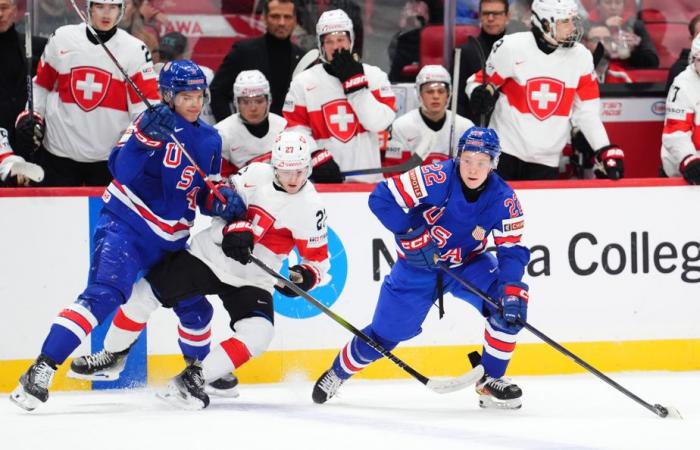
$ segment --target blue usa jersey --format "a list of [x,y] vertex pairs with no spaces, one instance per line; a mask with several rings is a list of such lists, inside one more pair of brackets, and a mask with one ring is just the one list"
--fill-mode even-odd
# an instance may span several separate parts
[[453,267],[466,263],[485,250],[488,237],[492,232],[497,251],[500,284],[521,280],[530,255],[529,251],[521,242],[524,225],[524,216],[519,200],[510,186],[494,172],[489,174],[484,190],[475,202],[468,202],[463,194],[459,172],[452,159],[427,166],[420,166],[380,183],[371,195],[369,201],[370,208],[386,228],[397,234],[425,225],[440,248],[442,261]]
[[[114,179],[103,195],[105,207],[161,248],[172,251],[184,248],[194,221],[197,205],[203,205],[211,194],[199,173],[177,145],[171,141],[153,141],[139,131],[139,118],[129,128],[112,152],[108,164]],[[218,132],[200,119],[194,125],[175,113],[176,120],[175,135],[200,168],[208,174],[210,179],[215,180],[219,178],[222,142]]]

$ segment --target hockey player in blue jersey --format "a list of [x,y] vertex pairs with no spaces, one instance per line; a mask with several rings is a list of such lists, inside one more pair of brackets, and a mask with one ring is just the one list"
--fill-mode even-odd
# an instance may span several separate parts
[[[418,167],[379,184],[369,198],[369,207],[385,227],[394,233],[398,244],[398,258],[391,271],[384,279],[372,321],[363,331],[387,350],[391,350],[401,342],[417,336],[431,306],[439,298],[439,309],[442,316],[442,292],[448,292],[474,306],[485,318],[485,337],[481,362],[486,373],[476,386],[481,406],[513,409],[521,407],[521,389],[504,377],[520,328],[516,318],[526,319],[528,295],[528,286],[521,281],[531,253],[521,242],[524,220],[520,203],[512,188],[494,172],[500,152],[499,138],[492,129],[473,127],[465,132],[459,141],[457,158],[428,166]],[[334,396],[343,382],[382,356],[356,336],[340,350],[332,365],[316,382],[312,394],[313,402],[323,403]],[[501,302],[502,313],[495,310],[450,278],[442,279],[440,265],[445,266]],[[489,234],[493,234],[497,256],[484,252]]]
[[232,188],[222,186],[219,190],[227,201],[221,202],[208,187],[194,166],[169,136],[174,134],[198,165],[212,179],[217,178],[220,170],[222,142],[217,131],[198,118],[206,97],[207,84],[202,70],[191,61],[184,60],[166,64],[159,76],[161,95],[164,103],[142,113],[129,128],[110,155],[109,167],[114,179],[103,195],[104,206],[100,214],[92,240],[92,252],[87,287],[74,302],[59,313],[52,325],[37,359],[21,377],[19,384],[9,398],[25,410],[32,410],[48,399],[48,389],[58,365],[62,364],[90,332],[130,297],[133,285],[140,276],[167,254],[184,248],[198,207],[204,214],[221,216],[228,221],[245,213],[244,203]]

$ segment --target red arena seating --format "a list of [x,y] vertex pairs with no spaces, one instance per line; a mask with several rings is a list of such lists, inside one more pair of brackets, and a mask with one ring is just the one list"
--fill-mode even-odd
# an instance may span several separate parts
[[[433,64],[443,65],[443,42],[444,26],[440,25],[431,25],[423,28],[421,32],[420,45],[420,66],[422,67],[426,65]],[[456,46],[460,46],[467,41],[469,36],[475,36],[479,34],[480,28],[474,25],[458,25],[455,30],[456,38],[455,36]]]
[[659,68],[669,68],[674,63],[682,49],[689,46],[690,42],[686,23],[647,23],[646,27],[657,50],[660,62]]
[[641,17],[646,23],[655,22],[678,22],[687,23],[695,15],[700,13],[700,2],[697,0],[641,0],[640,5],[640,11]]

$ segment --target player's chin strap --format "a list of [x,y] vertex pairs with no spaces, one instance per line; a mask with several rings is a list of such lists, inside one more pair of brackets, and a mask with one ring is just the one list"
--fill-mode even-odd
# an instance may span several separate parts
[[268,266],[253,254],[250,254],[251,261],[264,271],[278,280],[286,287],[316,307],[367,344],[373,349],[391,361],[434,392],[442,394],[454,392],[475,384],[484,374],[483,366],[479,365],[459,377],[437,380],[428,378],[417,371],[373,340],[363,332],[355,327],[298,286],[279,273]]
[[[518,318],[518,322],[526,329],[594,375],[628,397],[652,412],[662,418],[670,417],[677,418],[682,418],[679,411],[675,408],[671,407],[666,407],[659,404],[651,405],[604,374],[540,331],[522,319]],[[500,303],[490,297],[479,289],[449,270],[449,269],[444,263],[439,266],[446,274],[492,307],[500,311],[502,308]]]

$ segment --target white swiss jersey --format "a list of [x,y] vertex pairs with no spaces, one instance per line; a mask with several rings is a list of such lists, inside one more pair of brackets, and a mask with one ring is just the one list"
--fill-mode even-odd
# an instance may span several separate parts
[[[447,109],[445,122],[439,131],[435,131],[428,126],[422,117],[418,108],[408,112],[394,121],[391,131],[391,139],[387,145],[386,158],[405,160],[417,151],[425,163],[429,163],[435,160],[444,160],[450,156],[450,146],[451,112]],[[455,133],[457,142],[466,130],[475,125],[472,121],[459,115],[455,115]]]
[[223,144],[222,149],[222,160],[227,161],[234,166],[232,171],[230,168],[228,171],[236,172],[257,158],[270,153],[273,149],[276,136],[285,129],[287,122],[283,117],[273,113],[269,113],[268,117],[269,127],[267,134],[259,138],[251,134],[242,121],[239,113],[235,113],[215,125],[221,136]]
[[[323,64],[318,64],[298,74],[292,81],[284,103],[283,114],[288,123],[287,127],[299,131],[310,133],[317,143],[319,149],[328,149],[341,171],[381,167],[378,133],[389,127],[395,117],[395,107],[396,99],[386,74],[380,68],[363,63],[364,72],[368,81],[368,88],[363,88],[346,96],[339,79],[327,73]],[[382,179],[381,175],[365,175],[347,178],[351,181],[374,182]]]
[[[255,238],[254,254],[277,272],[295,245],[301,258],[300,264],[307,266],[315,275],[318,282],[323,283],[327,276],[330,265],[327,242],[326,213],[319,195],[310,181],[298,192],[291,195],[273,186],[274,170],[271,165],[264,163],[252,163],[229,180],[248,207],[246,218],[252,225]],[[276,280],[254,264],[243,265],[223,253],[221,246],[225,222],[215,217],[210,227],[194,236],[189,252],[206,263],[221,281],[234,286],[252,285],[272,292]]]
[[[569,139],[572,121],[581,130],[594,150],[609,144],[608,136],[600,118],[599,88],[593,67],[592,54],[582,45],[577,43],[571,48],[558,48],[549,55],[540,50],[531,31],[526,31],[505,36],[494,44],[486,64],[486,80],[501,91],[489,124],[499,135],[503,152],[514,156],[523,161],[554,167],[558,167],[561,152]],[[479,71],[468,79],[466,91],[470,97],[475,87],[485,82],[483,71]]]
[[[85,24],[60,26],[47,43],[34,79],[34,109],[46,119],[46,132],[43,144],[51,154],[81,162],[107,161],[109,153],[134,118],[144,110],[145,106],[101,46],[93,44],[87,37]],[[144,43],[119,28],[105,44],[140,90],[152,102],[159,102],[157,79],[149,53]]]
[[662,139],[661,158],[665,174],[670,177],[681,175],[679,167],[682,160],[691,155],[700,153],[700,76],[695,70],[694,64],[690,64],[684,71],[677,75],[672,84],[666,102],[666,113]]

